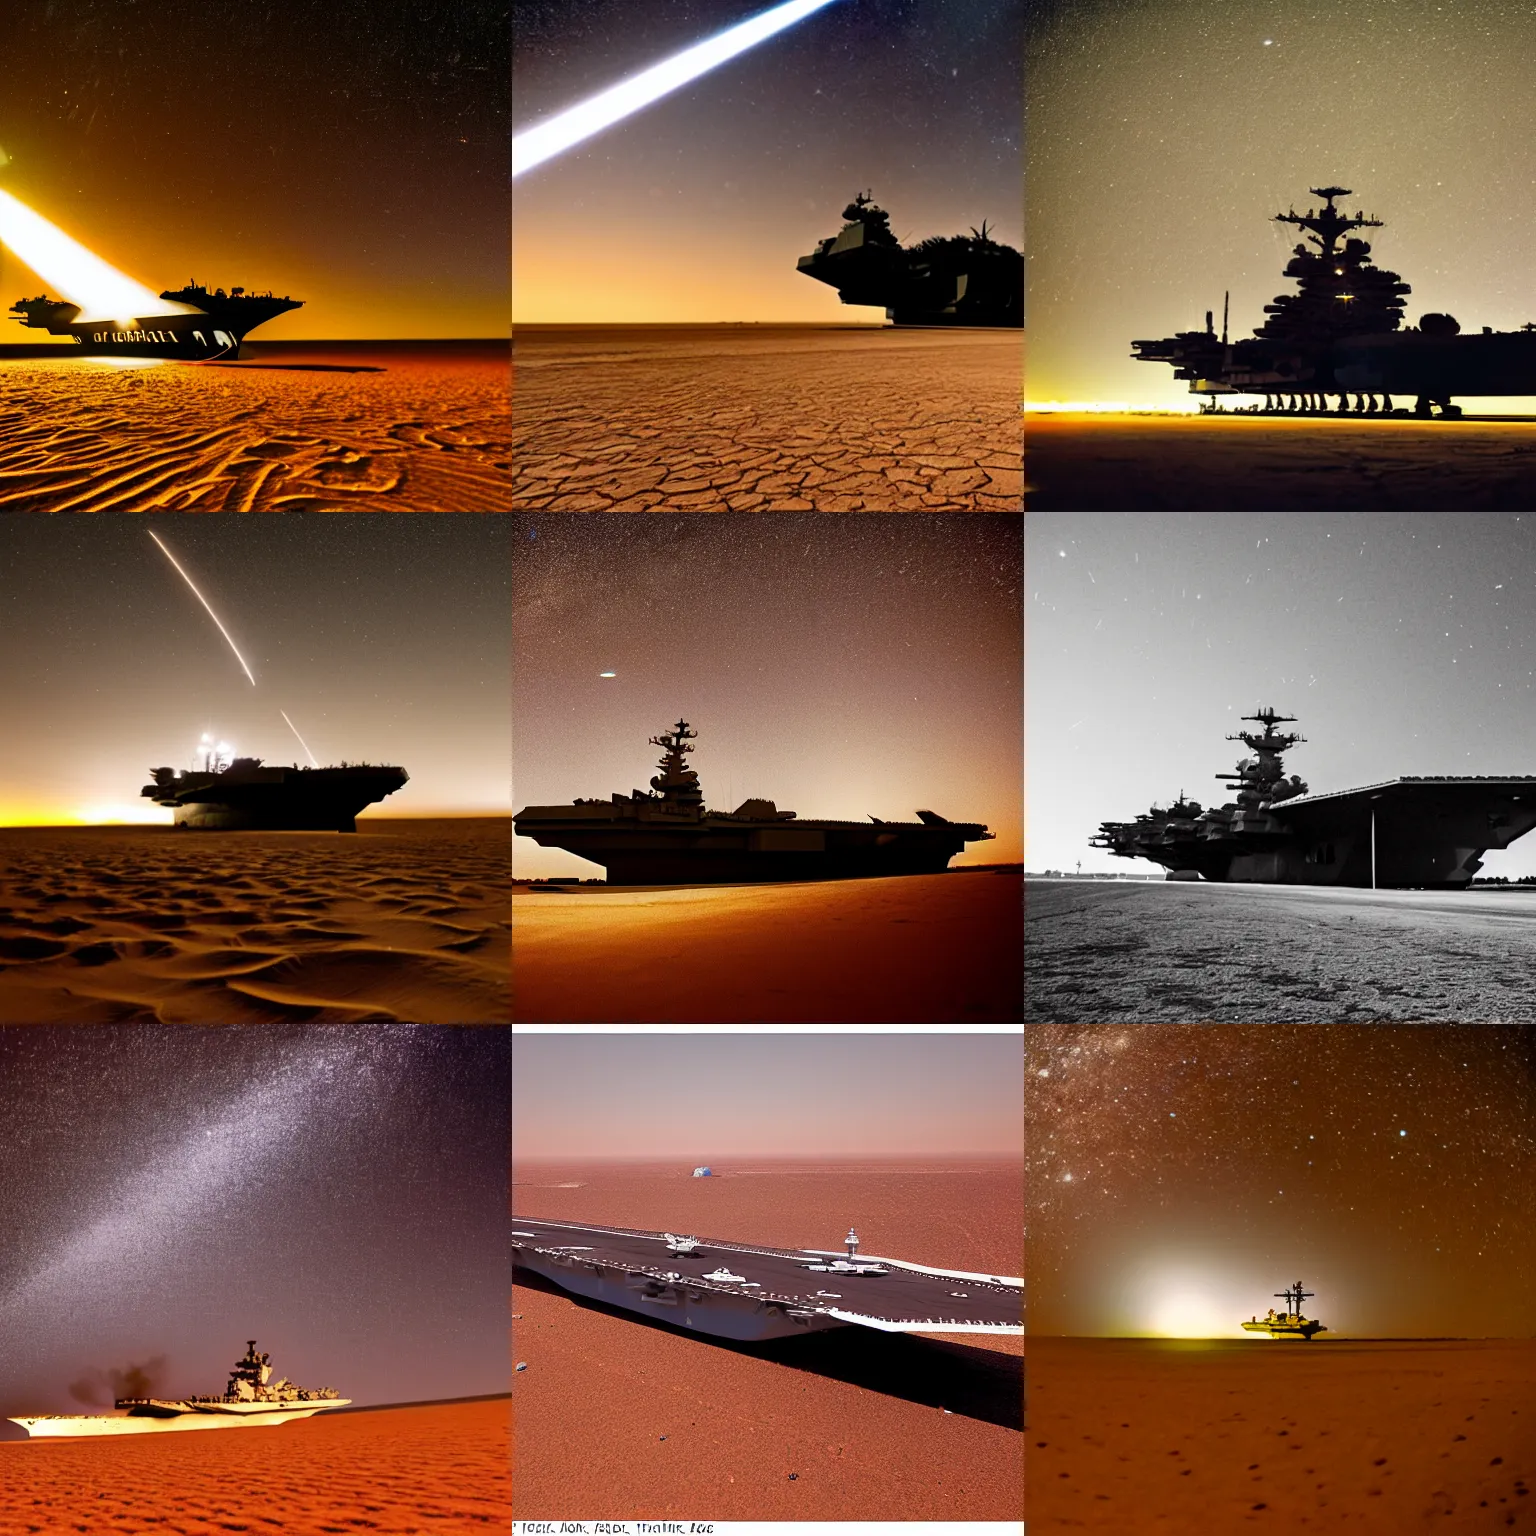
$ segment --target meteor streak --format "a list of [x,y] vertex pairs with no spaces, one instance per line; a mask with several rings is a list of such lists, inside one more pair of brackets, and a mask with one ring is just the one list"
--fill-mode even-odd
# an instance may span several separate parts
[[255,686],[254,676],[223,625],[206,600],[198,590],[190,577],[160,539],[152,530],[148,530],[150,536],[161,549],[207,611],[235,654],[251,683]]
[[186,305],[162,299],[97,256],[7,192],[0,192],[0,240],[26,265],[57,288],[65,299],[82,307],[81,320],[108,319],[125,320],[175,313],[198,313]]
[[292,732],[300,742],[310,759],[312,766],[317,768],[320,766],[305,741],[284,711],[279,711]]
[[698,44],[570,108],[547,121],[512,137],[512,174],[514,178],[592,136],[822,8],[832,0],[787,0]]

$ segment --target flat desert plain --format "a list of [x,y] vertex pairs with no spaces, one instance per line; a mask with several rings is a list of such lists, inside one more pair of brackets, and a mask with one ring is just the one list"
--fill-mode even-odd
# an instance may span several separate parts
[[0,1442],[0,1530],[9,1536],[136,1536],[140,1533],[210,1536],[246,1531],[305,1536],[364,1530],[395,1536],[424,1532],[504,1536],[510,1523],[508,1466],[509,1410],[505,1399],[337,1412],[277,1427],[75,1440],[33,1440]]
[[882,328],[878,326],[703,325],[695,326],[516,326],[513,440],[517,451],[513,505],[520,511],[1020,511],[1022,484],[1019,405],[1022,386],[1022,340],[1020,331]]
[[1028,1358],[1027,1511],[1031,1532],[1091,1531],[1126,1536],[1189,1536],[1193,1533],[1350,1531],[1402,1536],[1415,1532],[1488,1533],[1536,1527],[1531,1488],[1536,1477],[1536,1341],[1187,1341],[1031,1338]]
[[[753,1346],[709,1340],[573,1297],[518,1270],[514,1285],[513,1349],[528,1369],[515,1373],[513,1514],[518,1519],[1019,1520],[1023,1514],[1022,1339],[1014,1336],[884,1334],[856,1327]],[[697,1180],[675,1165],[518,1165],[514,1170],[513,1209],[530,1217],[583,1221],[799,1247],[834,1248],[853,1218],[865,1252],[948,1268],[1022,1274],[1023,1164],[915,1160],[878,1163],[757,1162]]]
[[1528,421],[1282,418],[1230,416],[1036,413],[1026,419],[1026,505],[1032,510],[1417,510],[1530,509],[1536,505],[1536,424]]
[[1022,1004],[1022,881],[1017,871],[975,870],[916,876],[752,886],[513,888],[513,1001],[516,1022],[732,1023],[737,1022],[1018,1022]]
[[115,511],[504,511],[512,507],[508,345],[503,342],[246,343],[239,363],[126,365],[117,359],[0,357],[0,511]]
[[185,1023],[336,1022],[505,1023],[509,1016],[509,819],[420,820],[363,818],[356,834],[304,832],[179,832],[163,827],[0,829],[0,1023],[145,1022]]
[[1175,882],[1040,880],[1026,883],[1026,1020],[1034,1022],[1414,1022],[1525,1023],[1536,1021],[1536,890],[1487,888],[1448,892]]

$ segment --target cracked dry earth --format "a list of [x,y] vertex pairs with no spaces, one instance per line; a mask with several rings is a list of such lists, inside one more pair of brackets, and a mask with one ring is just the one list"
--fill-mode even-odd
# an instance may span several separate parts
[[[431,344],[385,343],[327,348],[324,344],[250,347],[251,358],[232,365],[123,367],[104,359],[8,359],[0,363],[0,511],[498,511],[512,506],[506,343]],[[315,371],[314,365],[379,371]]]
[[13,829],[0,833],[0,1023],[502,1022],[510,1020],[509,825],[502,818],[482,821],[392,822],[366,833],[176,832],[168,828]]
[[1022,494],[1020,399],[1022,352],[1020,333],[819,326],[590,327],[518,327],[515,343],[513,506],[522,511],[1018,511]]
[[1536,968],[1536,893],[1516,888],[1449,892],[1191,883],[1032,880],[1025,883],[1025,1022],[1097,1023],[1536,1022],[1536,999],[1529,981]]

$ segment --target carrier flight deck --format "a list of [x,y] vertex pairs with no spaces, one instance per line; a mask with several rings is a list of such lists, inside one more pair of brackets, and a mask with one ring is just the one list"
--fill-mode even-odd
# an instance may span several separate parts
[[704,1334],[744,1341],[772,1339],[854,1324],[890,1332],[962,1332],[1023,1334],[1023,1279],[984,1273],[939,1269],[899,1260],[859,1255],[856,1233],[850,1228],[843,1251],[789,1250],[668,1233],[513,1217],[513,1264],[538,1274],[567,1291]]

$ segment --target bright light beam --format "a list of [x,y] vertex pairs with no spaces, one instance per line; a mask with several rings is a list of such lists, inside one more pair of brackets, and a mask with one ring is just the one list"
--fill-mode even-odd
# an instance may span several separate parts
[[320,766],[305,741],[284,711],[280,709],[280,713],[292,732],[300,742],[314,767],[318,768]]
[[125,320],[171,313],[197,313],[188,306],[162,299],[110,265],[8,193],[0,192],[0,241],[22,261],[59,290],[65,299],[82,307],[82,320],[107,319]]
[[512,174],[514,178],[596,134],[829,4],[832,0],[788,0],[617,84],[512,138]]
[[219,619],[186,572],[156,534],[151,530],[147,530],[152,538],[186,582],[215,623],[233,651],[253,686],[255,686],[255,679],[243,657]]

